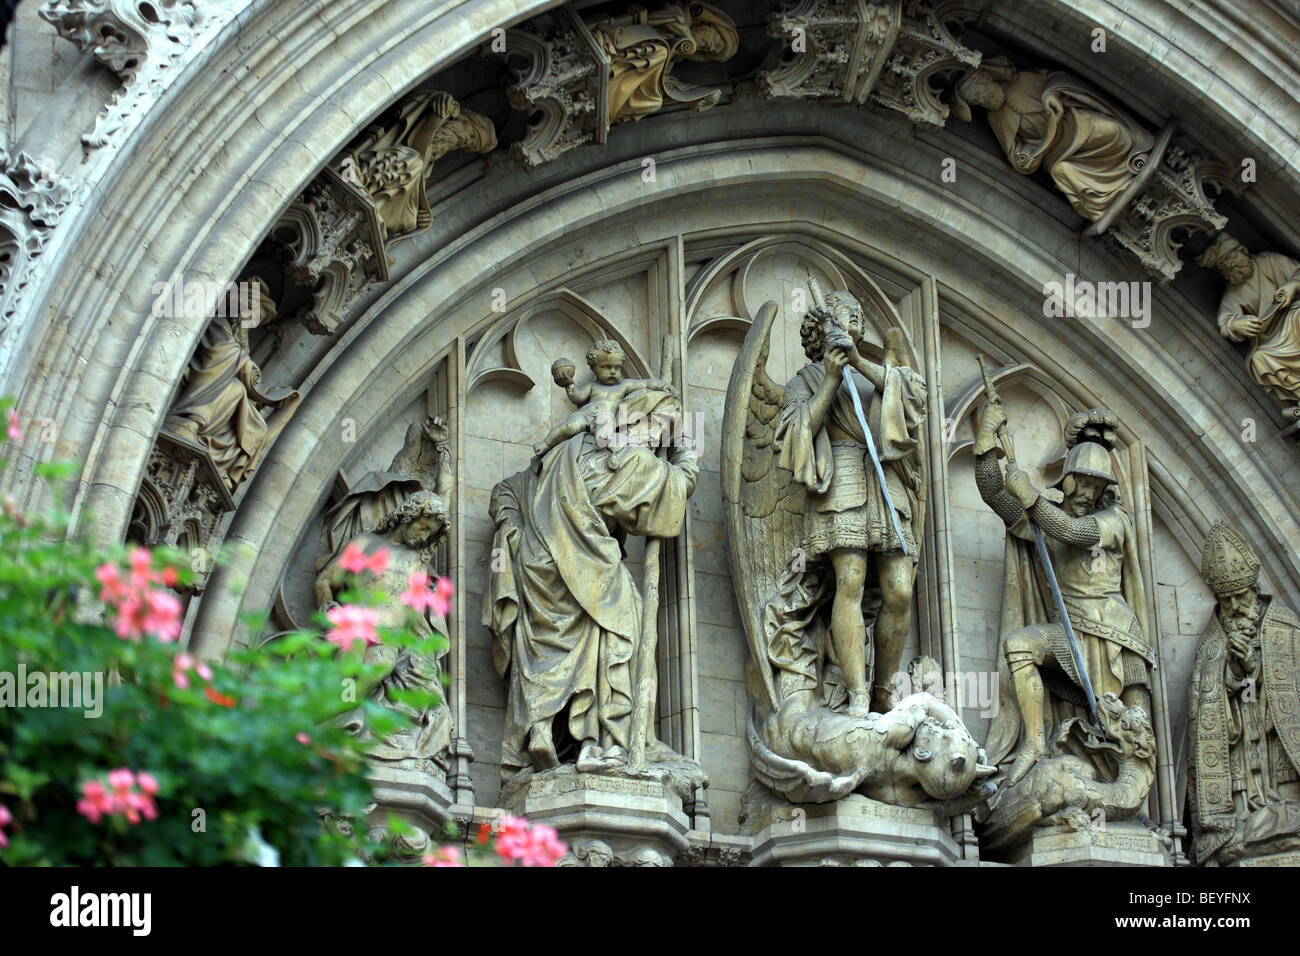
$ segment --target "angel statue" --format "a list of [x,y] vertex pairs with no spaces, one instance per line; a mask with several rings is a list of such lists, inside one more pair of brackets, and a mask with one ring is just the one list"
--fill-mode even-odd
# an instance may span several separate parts
[[[919,451],[919,429],[924,418],[925,382],[907,365],[902,335],[890,329],[879,365],[860,354],[865,318],[858,300],[842,289],[824,296],[810,281],[815,305],[803,322],[801,336],[810,362],[783,389],[770,381],[765,368],[777,303],[765,303],[748,332],[730,379],[724,416],[722,483],[733,579],[749,646],[747,732],[754,778],[780,796],[795,802],[830,802],[858,790],[883,801],[909,805],[933,801],[945,813],[961,812],[982,797],[978,780],[993,770],[955,712],[930,694],[914,694],[891,708],[889,678],[898,668],[906,633],[924,509],[924,464]],[[869,569],[882,598],[871,628],[864,613]],[[878,713],[870,712],[873,673]]]

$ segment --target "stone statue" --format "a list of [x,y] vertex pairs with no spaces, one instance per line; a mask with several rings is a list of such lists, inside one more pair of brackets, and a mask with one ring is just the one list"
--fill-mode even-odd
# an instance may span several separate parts
[[[833,578],[829,627],[832,659],[827,678],[840,687],[851,716],[862,717],[873,709],[883,713],[891,704],[891,677],[898,671],[909,622],[925,496],[924,466],[917,447],[925,412],[926,385],[922,376],[907,366],[901,330],[887,330],[882,364],[872,362],[860,353],[866,322],[860,302],[842,289],[826,294],[824,305],[815,305],[802,322],[801,339],[810,362],[785,386],[770,442],[779,468],[788,471],[806,498],[806,514],[801,539],[790,544],[802,550],[803,560],[826,565]],[[863,610],[868,571],[872,571],[882,594],[870,642]],[[849,387],[857,389],[886,481],[882,487]]]
[[350,540],[363,534],[376,531],[387,516],[397,511],[410,496],[421,490],[433,493],[441,503],[444,514],[453,489],[453,473],[446,422],[441,417],[432,417],[408,427],[403,445],[386,471],[370,471],[348,490],[348,494],[326,514],[314,568],[319,574]]
[[[815,302],[800,331],[810,362],[783,389],[770,382],[765,367],[777,303],[764,304],[747,335],[729,382],[724,420],[722,483],[733,580],[749,645],[747,731],[754,779],[787,801],[825,803],[858,791],[895,805],[926,803],[947,814],[960,812],[984,797],[978,779],[993,771],[953,710],[928,694],[911,695],[891,708],[890,689],[906,636],[924,505],[924,474],[918,447],[926,384],[906,363],[901,336],[890,329],[880,365],[860,354],[865,319],[859,302],[846,291],[836,291]],[[884,472],[888,495],[883,492],[848,387],[857,388]],[[863,613],[868,570],[873,570],[884,598],[871,633]],[[871,713],[873,674],[877,712]]]
[[[1060,621],[1050,582],[1038,556],[1031,520],[1042,534],[1054,575],[1090,681],[1098,700],[1108,693],[1149,715],[1151,648],[1144,630],[1146,607],[1132,520],[1120,500],[1110,454],[1119,422],[1108,408],[1071,415],[1064,435],[1068,451],[1058,487],[1065,497],[1058,507],[1034,487],[1027,473],[1011,464],[1004,480],[1000,464],[999,432],[1005,432],[1006,416],[997,400],[986,404],[975,433],[976,477],[981,497],[1007,525],[1001,626],[1000,703],[986,745],[993,763],[1011,762],[1001,785],[1004,790],[1015,786],[1037,762],[1051,759],[1048,726],[1055,726],[1058,740],[1071,717],[1087,715],[1082,684],[1065,628]],[[1114,766],[1098,766],[1104,779],[1114,780]]]
[[[639,764],[685,767],[686,777],[677,792],[687,794],[704,779],[700,769],[656,739],[653,730],[657,594],[657,539],[673,538],[682,531],[688,501],[696,486],[699,467],[688,435],[668,446],[672,423],[680,421],[681,401],[660,388],[640,385],[622,398],[627,420],[618,422],[613,441],[604,445],[587,429],[575,431],[540,458],[539,469],[528,468],[499,482],[491,494],[490,511],[494,523],[493,570],[484,597],[483,623],[494,635],[494,661],[508,688],[501,766],[505,791],[515,792],[536,774],[564,766],[582,773],[642,773]],[[622,544],[628,534],[647,536],[645,585],[640,590],[624,558]],[[622,362],[612,352],[600,352],[611,365]]]
[[[368,751],[371,759],[411,765],[412,769],[430,769],[429,762],[446,771],[452,715],[442,695],[439,661],[446,647],[435,648],[434,633],[447,634],[446,621],[431,611],[416,613],[399,599],[413,572],[431,573],[431,551],[447,532],[448,512],[443,500],[430,491],[418,490],[384,513],[374,530],[359,533],[349,541],[368,557],[383,549],[390,557],[382,575],[371,570],[361,571],[361,587],[383,590],[389,598],[379,609],[378,628],[411,627],[417,635],[428,638],[428,649],[397,647],[383,642],[365,649],[366,663],[385,665],[389,672],[372,687],[361,689],[373,699],[411,718],[412,725],[372,744]],[[313,591],[320,611],[336,606],[338,596],[348,585],[336,554],[317,575]],[[440,693],[439,704],[419,710],[391,696],[395,691],[418,689]],[[355,733],[364,733],[365,723],[360,708],[344,718],[344,724]]]
[[[169,412],[164,425],[166,432],[203,447],[232,491],[251,475],[261,457],[297,409],[298,391],[285,387],[260,390],[261,372],[250,353],[247,329],[268,322],[275,317],[275,305],[264,282],[257,278],[260,295],[250,296],[251,308],[240,307],[236,316],[214,318],[205,330],[182,381],[182,390]],[[268,418],[262,415],[265,408],[274,409]]]
[[1220,333],[1231,341],[1249,343],[1248,367],[1253,380],[1272,397],[1287,406],[1300,406],[1300,297],[1300,262],[1281,254],[1266,252],[1252,255],[1245,246],[1225,233],[1220,233],[1197,260],[1199,265],[1218,269],[1228,282],[1220,304],[1217,322]]
[[479,113],[462,109],[455,99],[446,92],[432,91],[414,94],[401,104],[394,119],[387,125],[375,124],[349,150],[356,169],[344,174],[370,193],[389,238],[424,230],[432,220],[424,188],[435,162],[455,148],[477,153],[489,153],[497,144],[495,128],[491,120]]
[[[409,426],[403,445],[386,471],[374,471],[363,476],[325,516],[316,562],[315,600],[322,611],[334,605],[345,581],[338,562],[347,544],[356,544],[368,557],[381,548],[389,552],[389,564],[382,576],[362,571],[365,586],[383,590],[390,599],[380,610],[378,626],[396,628],[413,621],[417,635],[447,634],[446,622],[431,611],[417,615],[399,600],[412,572],[435,573],[435,548],[448,534],[449,510],[447,502],[454,485],[446,422],[435,416]],[[367,649],[366,660],[391,666],[388,674],[367,693],[413,718],[413,727],[376,743],[369,752],[375,760],[413,763],[416,769],[425,769],[427,760],[445,771],[451,719],[446,702],[418,711],[388,698],[389,691],[416,687],[441,693],[440,649],[421,652],[381,644]],[[364,725],[359,711],[345,717],[346,725],[359,733]]]
[[739,50],[739,35],[735,24],[726,13],[709,3],[693,2],[685,5],[671,4],[653,12],[634,5],[627,14],[590,21],[587,25],[610,61],[610,74],[608,86],[608,115],[610,125],[638,120],[661,109],[666,99],[691,105],[699,111],[717,104],[721,90],[686,86],[672,75],[672,69],[681,59],[726,62]]
[[1259,561],[1248,543],[1231,526],[1216,522],[1206,539],[1200,573],[1217,598],[1216,610],[1198,641],[1191,682],[1188,721],[1188,800],[1192,823],[1191,856],[1197,864],[1224,865],[1266,856],[1291,865],[1300,865],[1300,680],[1300,617],[1258,587]]
[[993,57],[958,83],[951,102],[952,114],[970,122],[972,105],[985,107],[994,134],[1015,171],[1027,175],[1044,168],[1079,215],[1092,222],[1100,219],[1144,167],[1155,142],[1151,134],[1120,108],[1076,78],[1062,72],[1018,70],[1003,58]]
[[1154,731],[1146,711],[1138,706],[1127,707],[1111,692],[1098,698],[1098,727],[1093,727],[1081,717],[1067,718],[1054,738],[1051,755],[1039,760],[1018,783],[997,794],[988,813],[979,814],[983,827],[981,845],[987,850],[1001,850],[1024,840],[1035,826],[1062,825],[1072,831],[1139,816],[1155,777],[1156,753]]
[[604,339],[593,344],[585,356],[596,381],[577,387],[573,380],[574,364],[565,357],[552,364],[553,379],[579,409],[550,431],[545,438],[534,446],[534,466],[539,468],[541,458],[554,447],[574,435],[587,431],[596,436],[601,447],[608,447],[615,441],[621,403],[636,390],[643,389],[676,395],[676,390],[671,384],[654,379],[630,379],[623,376],[626,356],[616,340]]

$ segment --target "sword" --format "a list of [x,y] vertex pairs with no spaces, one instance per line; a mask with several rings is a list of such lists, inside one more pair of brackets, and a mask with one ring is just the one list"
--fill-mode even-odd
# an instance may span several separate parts
[[[848,374],[842,377],[841,386],[850,396],[858,422],[865,436],[865,441],[881,490],[883,499],[890,516],[893,527],[898,538],[904,555],[909,555],[908,550],[887,485],[885,474],[861,402],[857,389],[852,383],[852,368],[848,367]],[[819,284],[809,268],[805,267],[809,289],[815,305],[831,326],[841,331],[845,331],[833,314],[826,308]]]
[[[1074,662],[1093,722],[1101,727],[1095,695],[1076,636],[1066,610],[1059,586],[1041,530],[1026,508],[1025,517],[1033,534],[1038,558],[1047,579],[1060,622],[1063,626]],[[982,354],[976,356],[984,381],[986,398],[989,404],[1001,404]],[[1013,449],[1004,424],[998,430],[998,437],[1009,464],[1016,465]]]

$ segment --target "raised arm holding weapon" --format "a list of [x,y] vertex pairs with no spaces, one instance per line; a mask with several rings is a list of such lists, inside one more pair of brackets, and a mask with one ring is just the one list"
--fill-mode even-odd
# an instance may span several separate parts
[[[990,757],[996,762],[1012,759],[1003,785],[1015,785],[1039,759],[1049,755],[1047,724],[1059,727],[1074,707],[1086,706],[1092,722],[1097,725],[1097,695],[1111,693],[1149,712],[1150,647],[1141,623],[1146,611],[1132,523],[1120,502],[1109,450],[1118,423],[1112,411],[1098,408],[1073,416],[1067,427],[1068,452],[1059,484],[1064,498],[1060,507],[1046,499],[1016,463],[1006,431],[1006,414],[980,357],[988,397],[975,434],[976,478],[982,497],[1008,527],[1007,561],[1019,563],[1004,591],[1002,649],[1014,698],[1014,713],[999,713],[990,732]],[[1005,479],[996,459],[1008,458]]]

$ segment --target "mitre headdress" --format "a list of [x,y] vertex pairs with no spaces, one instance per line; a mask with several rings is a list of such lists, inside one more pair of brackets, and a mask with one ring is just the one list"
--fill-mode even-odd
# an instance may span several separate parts
[[1212,527],[1205,542],[1201,565],[1201,576],[1216,595],[1220,597],[1240,591],[1256,584],[1260,569],[1259,559],[1244,538],[1231,525],[1217,521]]

